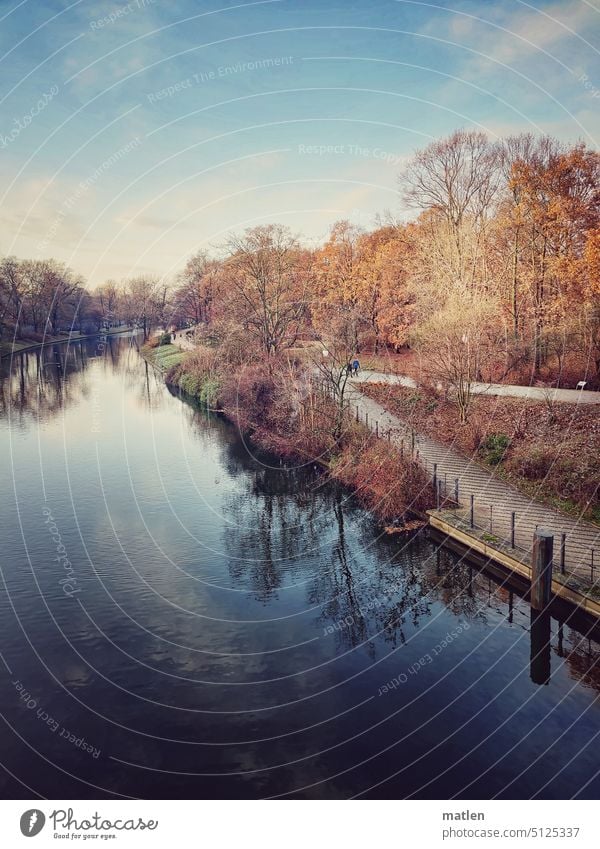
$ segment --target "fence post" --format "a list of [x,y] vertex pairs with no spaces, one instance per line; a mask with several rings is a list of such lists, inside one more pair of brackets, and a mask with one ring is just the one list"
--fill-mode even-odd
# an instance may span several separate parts
[[368,429],[368,412],[365,412],[365,425]]
[[375,429],[376,433],[376,437],[380,436],[379,435],[379,429],[378,420],[376,420]]
[[511,548],[515,549],[515,521],[516,515],[514,511],[511,514]]
[[436,494],[436,507],[439,512],[440,506],[440,498],[441,482],[437,480],[437,483],[434,483],[435,490]]
[[402,439],[401,442],[400,449],[401,459],[403,459],[404,455],[404,439]]
[[470,524],[471,528],[474,528],[474,494],[471,494],[470,499]]
[[539,610],[545,609],[550,601],[552,577],[553,549],[553,536],[549,531],[539,530],[534,533],[532,555],[531,594],[530,599],[532,608]]
[[389,443],[391,440],[391,429],[388,429],[387,434],[387,439]]
[[414,429],[412,430],[411,431],[411,453],[414,453],[415,445],[415,433]]
[[433,463],[433,484],[434,488],[437,488],[437,463]]
[[593,585],[595,583],[594,578],[594,550],[592,547],[591,552],[591,581]]
[[565,566],[566,544],[566,533],[561,533],[560,552],[560,570],[561,574],[565,574]]
[[359,408],[357,405],[356,410],[356,421],[358,424],[359,420]]
[[494,505],[490,504],[490,534],[493,534],[493,506]]
[[456,504],[459,504],[459,479],[455,477],[454,486],[454,500]]

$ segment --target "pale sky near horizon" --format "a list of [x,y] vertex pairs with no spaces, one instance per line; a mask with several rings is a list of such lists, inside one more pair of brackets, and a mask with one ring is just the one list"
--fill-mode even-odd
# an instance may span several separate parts
[[91,285],[142,273],[172,276],[196,250],[218,247],[229,231],[278,220],[313,243],[323,240],[332,222],[343,217],[370,227],[376,213],[389,209],[398,217],[407,217],[397,193],[397,173],[414,151],[460,127],[484,129],[492,138],[524,131],[553,134],[566,141],[582,140],[596,148],[600,137],[600,2],[584,0],[465,2],[272,0],[246,3],[217,0],[133,0],[111,3],[82,0],[0,0],[0,253],[35,258],[53,256],[82,273]]

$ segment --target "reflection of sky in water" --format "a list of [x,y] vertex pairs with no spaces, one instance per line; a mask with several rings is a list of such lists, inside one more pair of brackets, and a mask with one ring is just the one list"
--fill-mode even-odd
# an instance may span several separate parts
[[[20,738],[8,735],[3,746],[6,765],[46,795],[97,796],[99,791],[65,776],[56,765],[100,787],[141,796],[272,795],[315,784],[305,795],[350,796],[413,764],[373,794],[443,797],[460,791],[498,761],[476,790],[481,797],[499,792],[524,771],[506,795],[529,796],[548,781],[547,795],[573,794],[597,769],[590,741],[598,728],[598,644],[588,640],[577,623],[551,621],[533,633],[541,648],[537,665],[530,666],[531,622],[526,602],[421,535],[410,542],[380,538],[372,519],[343,491],[314,469],[287,469],[271,458],[250,455],[231,427],[175,398],[125,340],[112,340],[103,358],[93,358],[92,344],[72,348],[61,371],[40,366],[56,354],[27,355],[4,384],[4,404],[10,399],[13,430],[0,418],[5,498],[0,523],[6,558],[2,570],[9,591],[0,595],[2,653],[13,673],[53,717],[103,750],[100,760],[90,762],[74,746],[64,746],[17,698],[6,673],[1,700],[9,722],[54,765],[24,756]],[[58,584],[63,571],[41,510],[49,507],[76,577],[78,594],[67,599]],[[449,633],[469,624],[432,662],[420,663]],[[383,684],[404,673],[405,684],[379,696]],[[546,730],[543,745],[529,734],[541,720]],[[550,629],[550,680],[545,685],[547,671],[546,627]],[[4,776],[5,795],[23,792]],[[560,745],[546,750],[546,741],[563,736]],[[573,753],[583,752],[552,781]],[[584,793],[598,794],[595,779]]]

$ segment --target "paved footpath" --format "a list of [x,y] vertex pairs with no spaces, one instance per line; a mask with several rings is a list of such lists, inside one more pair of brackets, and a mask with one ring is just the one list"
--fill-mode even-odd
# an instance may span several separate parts
[[193,339],[193,335],[190,339],[186,336],[186,332],[181,330],[171,334],[172,344],[184,350],[193,351],[197,346]]
[[[532,386],[474,383],[472,389],[474,394],[523,398],[539,401],[556,401],[565,403],[584,404],[600,404],[600,392],[581,390],[548,388]],[[367,370],[363,370],[353,381],[357,382],[371,382],[405,386],[409,388],[417,388],[417,383],[410,377]]]
[[[511,511],[516,513],[516,544],[527,550],[531,550],[532,538],[536,525],[555,534],[554,554],[555,564],[559,562],[561,532],[566,534],[566,570],[590,579],[592,550],[594,550],[594,580],[600,579],[600,527],[584,521],[571,518],[524,495],[472,459],[421,434],[415,434],[415,450],[431,475],[436,462],[438,478],[445,481],[448,495],[453,497],[456,478],[459,486],[459,503],[468,508],[472,494],[475,498],[475,523],[488,531],[490,527],[490,506],[492,506],[492,534],[504,540],[510,540]],[[374,429],[376,421],[380,435],[387,437],[387,431],[391,431],[391,440],[397,444],[404,440],[405,450],[411,451],[411,428],[372,399],[362,394],[358,388],[359,378],[346,393],[354,412],[358,406],[360,419],[364,422],[367,413],[370,428]]]

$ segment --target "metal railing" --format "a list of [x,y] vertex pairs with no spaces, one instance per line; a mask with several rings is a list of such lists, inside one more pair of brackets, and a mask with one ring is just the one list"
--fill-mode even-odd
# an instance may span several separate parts
[[[367,411],[362,416],[359,406],[355,405],[355,421],[364,423],[376,436],[391,441],[393,431],[405,434],[399,441],[400,455],[408,454],[428,471],[435,493],[436,508],[441,509],[454,509],[457,521],[464,522],[464,530],[479,531],[491,545],[496,543],[513,551],[528,563],[531,557],[531,542],[523,543],[525,535],[530,541],[539,526],[526,516],[520,516],[517,511],[504,509],[489,503],[489,499],[477,499],[475,494],[462,492],[458,476],[449,480],[447,474],[440,472],[438,464],[420,455],[416,431],[408,426],[401,428],[382,428],[378,419],[369,416]],[[546,527],[554,536],[553,574],[567,577],[572,575],[596,588],[600,581],[600,547],[588,546],[583,542],[572,542],[568,531],[556,531],[551,527]],[[460,507],[465,507],[464,518]],[[597,535],[600,540],[600,528]]]

